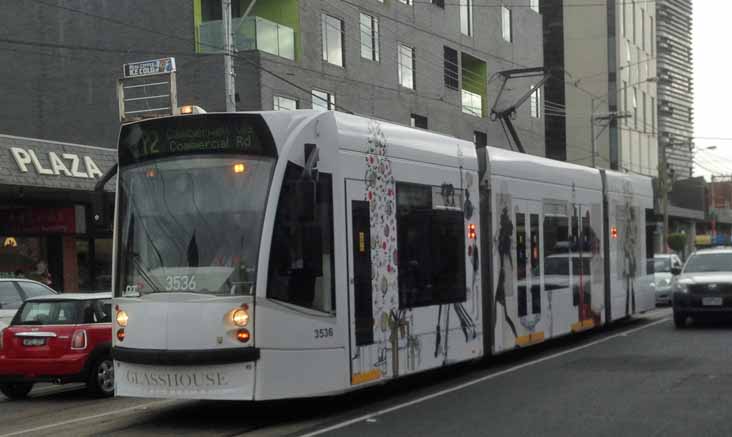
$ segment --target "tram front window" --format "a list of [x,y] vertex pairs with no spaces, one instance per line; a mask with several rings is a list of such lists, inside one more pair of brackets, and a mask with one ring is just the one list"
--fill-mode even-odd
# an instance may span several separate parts
[[263,157],[219,156],[185,156],[144,163],[122,169],[120,173],[118,217],[119,275],[117,295],[139,295],[155,292],[193,292],[225,295],[253,293],[262,225],[267,195],[275,160]]

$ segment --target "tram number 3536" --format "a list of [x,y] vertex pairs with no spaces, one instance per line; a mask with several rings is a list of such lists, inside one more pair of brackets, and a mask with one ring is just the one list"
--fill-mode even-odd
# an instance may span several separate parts
[[331,337],[335,334],[334,333],[333,328],[322,328],[318,329],[314,329],[314,335],[316,339]]
[[195,275],[170,275],[166,277],[166,289],[170,291],[171,290],[196,290],[197,286]]

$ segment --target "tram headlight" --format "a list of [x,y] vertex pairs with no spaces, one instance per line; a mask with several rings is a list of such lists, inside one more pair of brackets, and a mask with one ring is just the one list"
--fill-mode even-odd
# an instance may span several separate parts
[[243,307],[237,309],[232,312],[231,317],[233,323],[237,326],[243,327],[247,325],[249,320],[248,307]]
[[116,315],[116,321],[118,325],[118,326],[123,327],[123,328],[127,326],[128,322],[128,317],[127,313],[123,310],[117,310]]

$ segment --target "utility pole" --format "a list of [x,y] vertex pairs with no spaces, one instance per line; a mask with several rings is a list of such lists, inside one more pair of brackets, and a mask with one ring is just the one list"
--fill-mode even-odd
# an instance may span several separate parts
[[612,120],[622,119],[631,117],[631,115],[622,113],[614,112],[607,113],[603,114],[594,112],[594,97],[592,101],[591,126],[591,140],[592,162],[592,167],[596,169],[596,163],[597,153],[596,146],[595,123],[598,121],[608,121],[607,125],[603,127],[603,131],[609,125]]
[[226,112],[236,112],[235,91],[235,74],[233,60],[234,47],[233,45],[232,22],[232,17],[231,0],[222,0],[221,6],[222,8],[222,23],[224,47],[224,66],[225,82],[224,80],[225,90]]
[[663,229],[663,253],[667,253],[669,230],[668,203],[668,198],[673,182],[673,170],[669,168],[666,156],[666,145],[664,145],[661,155],[661,161],[659,165],[658,185],[660,193],[662,197]]

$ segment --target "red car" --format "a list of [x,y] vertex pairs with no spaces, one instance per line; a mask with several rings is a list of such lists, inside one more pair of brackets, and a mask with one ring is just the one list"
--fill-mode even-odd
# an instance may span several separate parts
[[62,294],[36,297],[26,300],[17,312],[10,325],[0,332],[0,392],[10,399],[25,398],[36,382],[48,382],[60,384],[72,382],[85,382],[92,393],[101,396],[111,396],[114,392],[113,362],[110,354],[112,338],[111,315],[111,293],[96,293],[92,294]]

